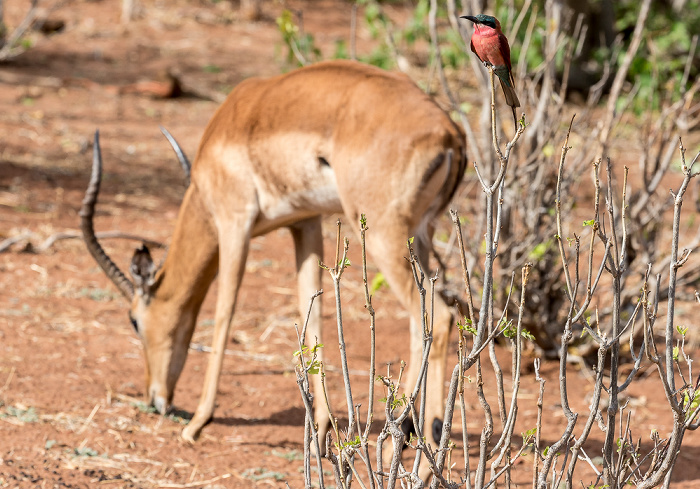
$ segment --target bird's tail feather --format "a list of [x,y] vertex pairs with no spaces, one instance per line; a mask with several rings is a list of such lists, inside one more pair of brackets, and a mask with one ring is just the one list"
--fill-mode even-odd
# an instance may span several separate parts
[[505,97],[506,102],[512,109],[515,128],[517,132],[518,125],[516,113],[516,107],[520,107],[520,102],[515,91],[513,87],[507,84],[503,80],[499,78]]
[[516,107],[520,107],[520,102],[514,89],[514,88],[499,78],[505,97],[506,103],[510,106],[514,108]]

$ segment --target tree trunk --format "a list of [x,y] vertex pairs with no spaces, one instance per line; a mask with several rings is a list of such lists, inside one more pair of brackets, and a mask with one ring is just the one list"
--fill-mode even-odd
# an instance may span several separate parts
[[0,50],[5,45],[7,33],[7,29],[4,20],[4,1],[0,0]]
[[240,9],[242,17],[246,20],[254,21],[262,18],[261,0],[241,0],[240,5]]

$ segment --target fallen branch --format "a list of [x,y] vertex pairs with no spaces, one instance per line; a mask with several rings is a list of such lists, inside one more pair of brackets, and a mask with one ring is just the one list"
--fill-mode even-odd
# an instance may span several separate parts
[[204,486],[209,485],[220,480],[226,479],[231,477],[231,473],[227,473],[208,480],[187,483],[185,484],[177,484],[173,483],[159,484],[158,487],[161,488],[190,488]]
[[0,253],[5,251],[15,244],[29,238],[34,235],[31,233],[24,233],[17,236],[11,237],[4,240],[0,242]]
[[[165,248],[166,244],[133,234],[114,231],[96,232],[97,239],[123,239],[139,241],[152,248]],[[57,241],[68,239],[83,238],[82,234],[78,231],[70,230],[56,233],[48,237],[40,245],[31,248],[36,252],[41,253],[46,251],[52,247]],[[7,251],[12,245],[25,240],[40,239],[35,233],[27,232],[16,236],[8,238],[0,242],[0,253]]]

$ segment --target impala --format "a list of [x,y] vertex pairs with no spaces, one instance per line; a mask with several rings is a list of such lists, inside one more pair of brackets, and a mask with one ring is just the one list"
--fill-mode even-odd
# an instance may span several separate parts
[[[367,236],[367,248],[397,297],[411,315],[409,381],[417,379],[422,340],[420,306],[409,263],[405,260],[407,239],[413,237],[418,257],[426,265],[436,218],[447,206],[463,175],[466,163],[464,133],[435,102],[406,77],[351,61],[336,61],[320,63],[268,79],[247,79],[236,87],[211,119],[203,134],[167,255],[160,267],[156,267],[145,245],[133,255],[130,281],[106,254],[95,237],[93,215],[101,178],[101,157],[96,134],[91,180],[81,210],[81,226],[87,247],[101,268],[131,303],[129,316],[143,344],[146,362],[146,385],[151,404],[162,414],[170,408],[176,383],[184,365],[199,309],[217,272],[219,282],[212,347],[199,404],[190,423],[183,429],[182,438],[193,442],[205,424],[212,418],[225,349],[251,238],[288,226],[293,237],[296,255],[299,309],[304,318],[310,296],[321,287],[322,236],[321,215],[342,212],[356,227],[362,212],[372,227]],[[434,426],[442,417],[446,351],[452,316],[447,304],[436,298],[426,418]],[[321,339],[321,308],[314,307],[309,322],[308,337]],[[322,435],[330,423],[322,402],[317,402],[315,415]],[[313,388],[320,393],[320,375],[315,375]]]

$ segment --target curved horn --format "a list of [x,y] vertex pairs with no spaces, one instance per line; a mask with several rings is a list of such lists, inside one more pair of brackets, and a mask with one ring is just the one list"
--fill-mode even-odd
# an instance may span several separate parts
[[81,231],[88,250],[97,263],[127,299],[131,300],[134,295],[134,287],[131,281],[125,276],[114,262],[109,257],[99,243],[95,235],[93,223],[93,219],[96,201],[100,189],[102,169],[102,163],[101,152],[99,144],[99,131],[95,130],[93,160],[92,169],[90,181],[79,213],[81,220]]
[[187,186],[189,186],[190,182],[190,172],[191,166],[189,161],[184,152],[180,146],[170,132],[163,126],[159,126],[161,131],[168,140],[176,154],[176,155],[185,174]]

